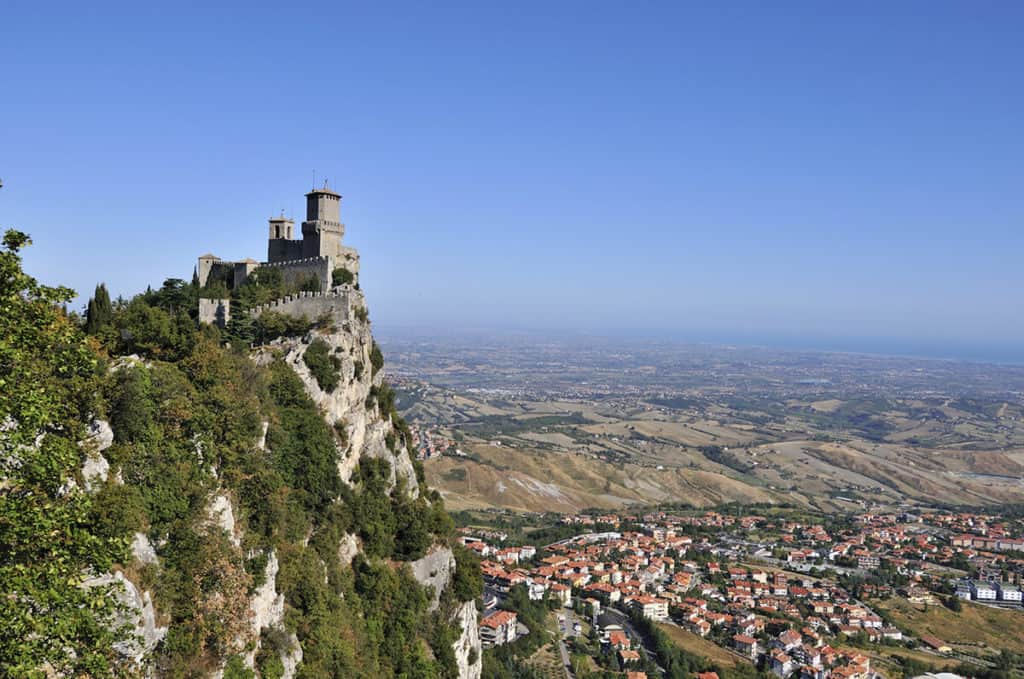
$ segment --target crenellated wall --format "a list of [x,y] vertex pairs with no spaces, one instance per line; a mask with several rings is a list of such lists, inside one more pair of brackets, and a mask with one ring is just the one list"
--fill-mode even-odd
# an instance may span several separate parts
[[295,317],[304,316],[313,321],[328,314],[338,326],[354,318],[356,309],[365,306],[365,298],[361,292],[348,285],[343,285],[325,292],[301,292],[288,296],[265,305],[258,306],[250,310],[251,318],[258,318],[263,312],[271,311]]
[[279,269],[282,273],[284,283],[288,286],[299,286],[312,276],[316,276],[320,284],[320,290],[329,290],[331,286],[332,261],[327,257],[311,257],[286,261],[263,263],[259,268],[272,268]]

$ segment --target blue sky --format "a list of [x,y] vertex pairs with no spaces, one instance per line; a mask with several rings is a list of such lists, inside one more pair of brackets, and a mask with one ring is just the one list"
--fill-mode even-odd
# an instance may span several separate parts
[[780,338],[825,347],[891,340],[896,345],[993,348],[1024,354],[1024,16],[1021,3],[931,2],[886,3],[602,3],[216,4],[200,9],[150,3],[5,3],[0,25],[0,224],[28,230],[36,240],[26,262],[39,277],[87,291],[99,280],[125,295],[170,276],[189,277],[197,255],[210,251],[226,258],[264,257],[267,217],[283,208],[299,218],[314,169],[342,193],[348,243],[360,249],[372,315],[380,328],[510,328],[649,333],[704,340]]

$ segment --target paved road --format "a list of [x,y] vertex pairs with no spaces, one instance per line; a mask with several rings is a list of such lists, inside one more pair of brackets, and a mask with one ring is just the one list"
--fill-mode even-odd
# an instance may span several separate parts
[[558,619],[559,637],[558,642],[560,654],[567,679],[575,679],[571,664],[571,660],[565,642],[565,637],[572,632],[572,611],[565,609],[558,614]]

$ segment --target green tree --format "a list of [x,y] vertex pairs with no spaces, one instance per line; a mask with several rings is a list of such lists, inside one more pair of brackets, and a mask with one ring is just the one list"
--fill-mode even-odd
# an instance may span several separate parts
[[86,574],[106,572],[127,553],[127,539],[97,535],[92,519],[92,498],[78,488],[66,486],[81,461],[78,443],[85,435],[83,423],[94,406],[96,361],[80,329],[70,322],[59,306],[75,296],[69,288],[44,286],[23,272],[19,251],[31,242],[26,234],[7,230],[0,253],[0,479],[0,621],[0,676],[42,677],[47,663],[60,675],[104,677],[116,674],[114,635],[109,624],[115,606],[109,587],[82,588]]
[[94,295],[89,301],[87,307],[85,330],[88,334],[94,335],[98,335],[103,329],[111,324],[113,320],[113,310],[109,294],[104,284],[101,283],[96,286]]

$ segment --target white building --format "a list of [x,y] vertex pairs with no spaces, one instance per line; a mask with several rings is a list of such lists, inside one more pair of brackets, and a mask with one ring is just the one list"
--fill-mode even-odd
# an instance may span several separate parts
[[1021,591],[1018,587],[1011,584],[999,583],[996,585],[998,592],[999,600],[1009,602],[1022,603],[1022,595]]
[[517,625],[517,613],[503,610],[492,613],[480,621],[480,635],[482,646],[489,647],[509,643],[515,640]]
[[979,581],[972,581],[971,586],[972,597],[976,600],[983,601],[994,601],[997,597],[996,591],[990,583]]
[[636,596],[628,598],[629,604],[639,609],[644,617],[652,620],[659,621],[667,619],[668,615],[668,602],[667,600],[649,596]]

